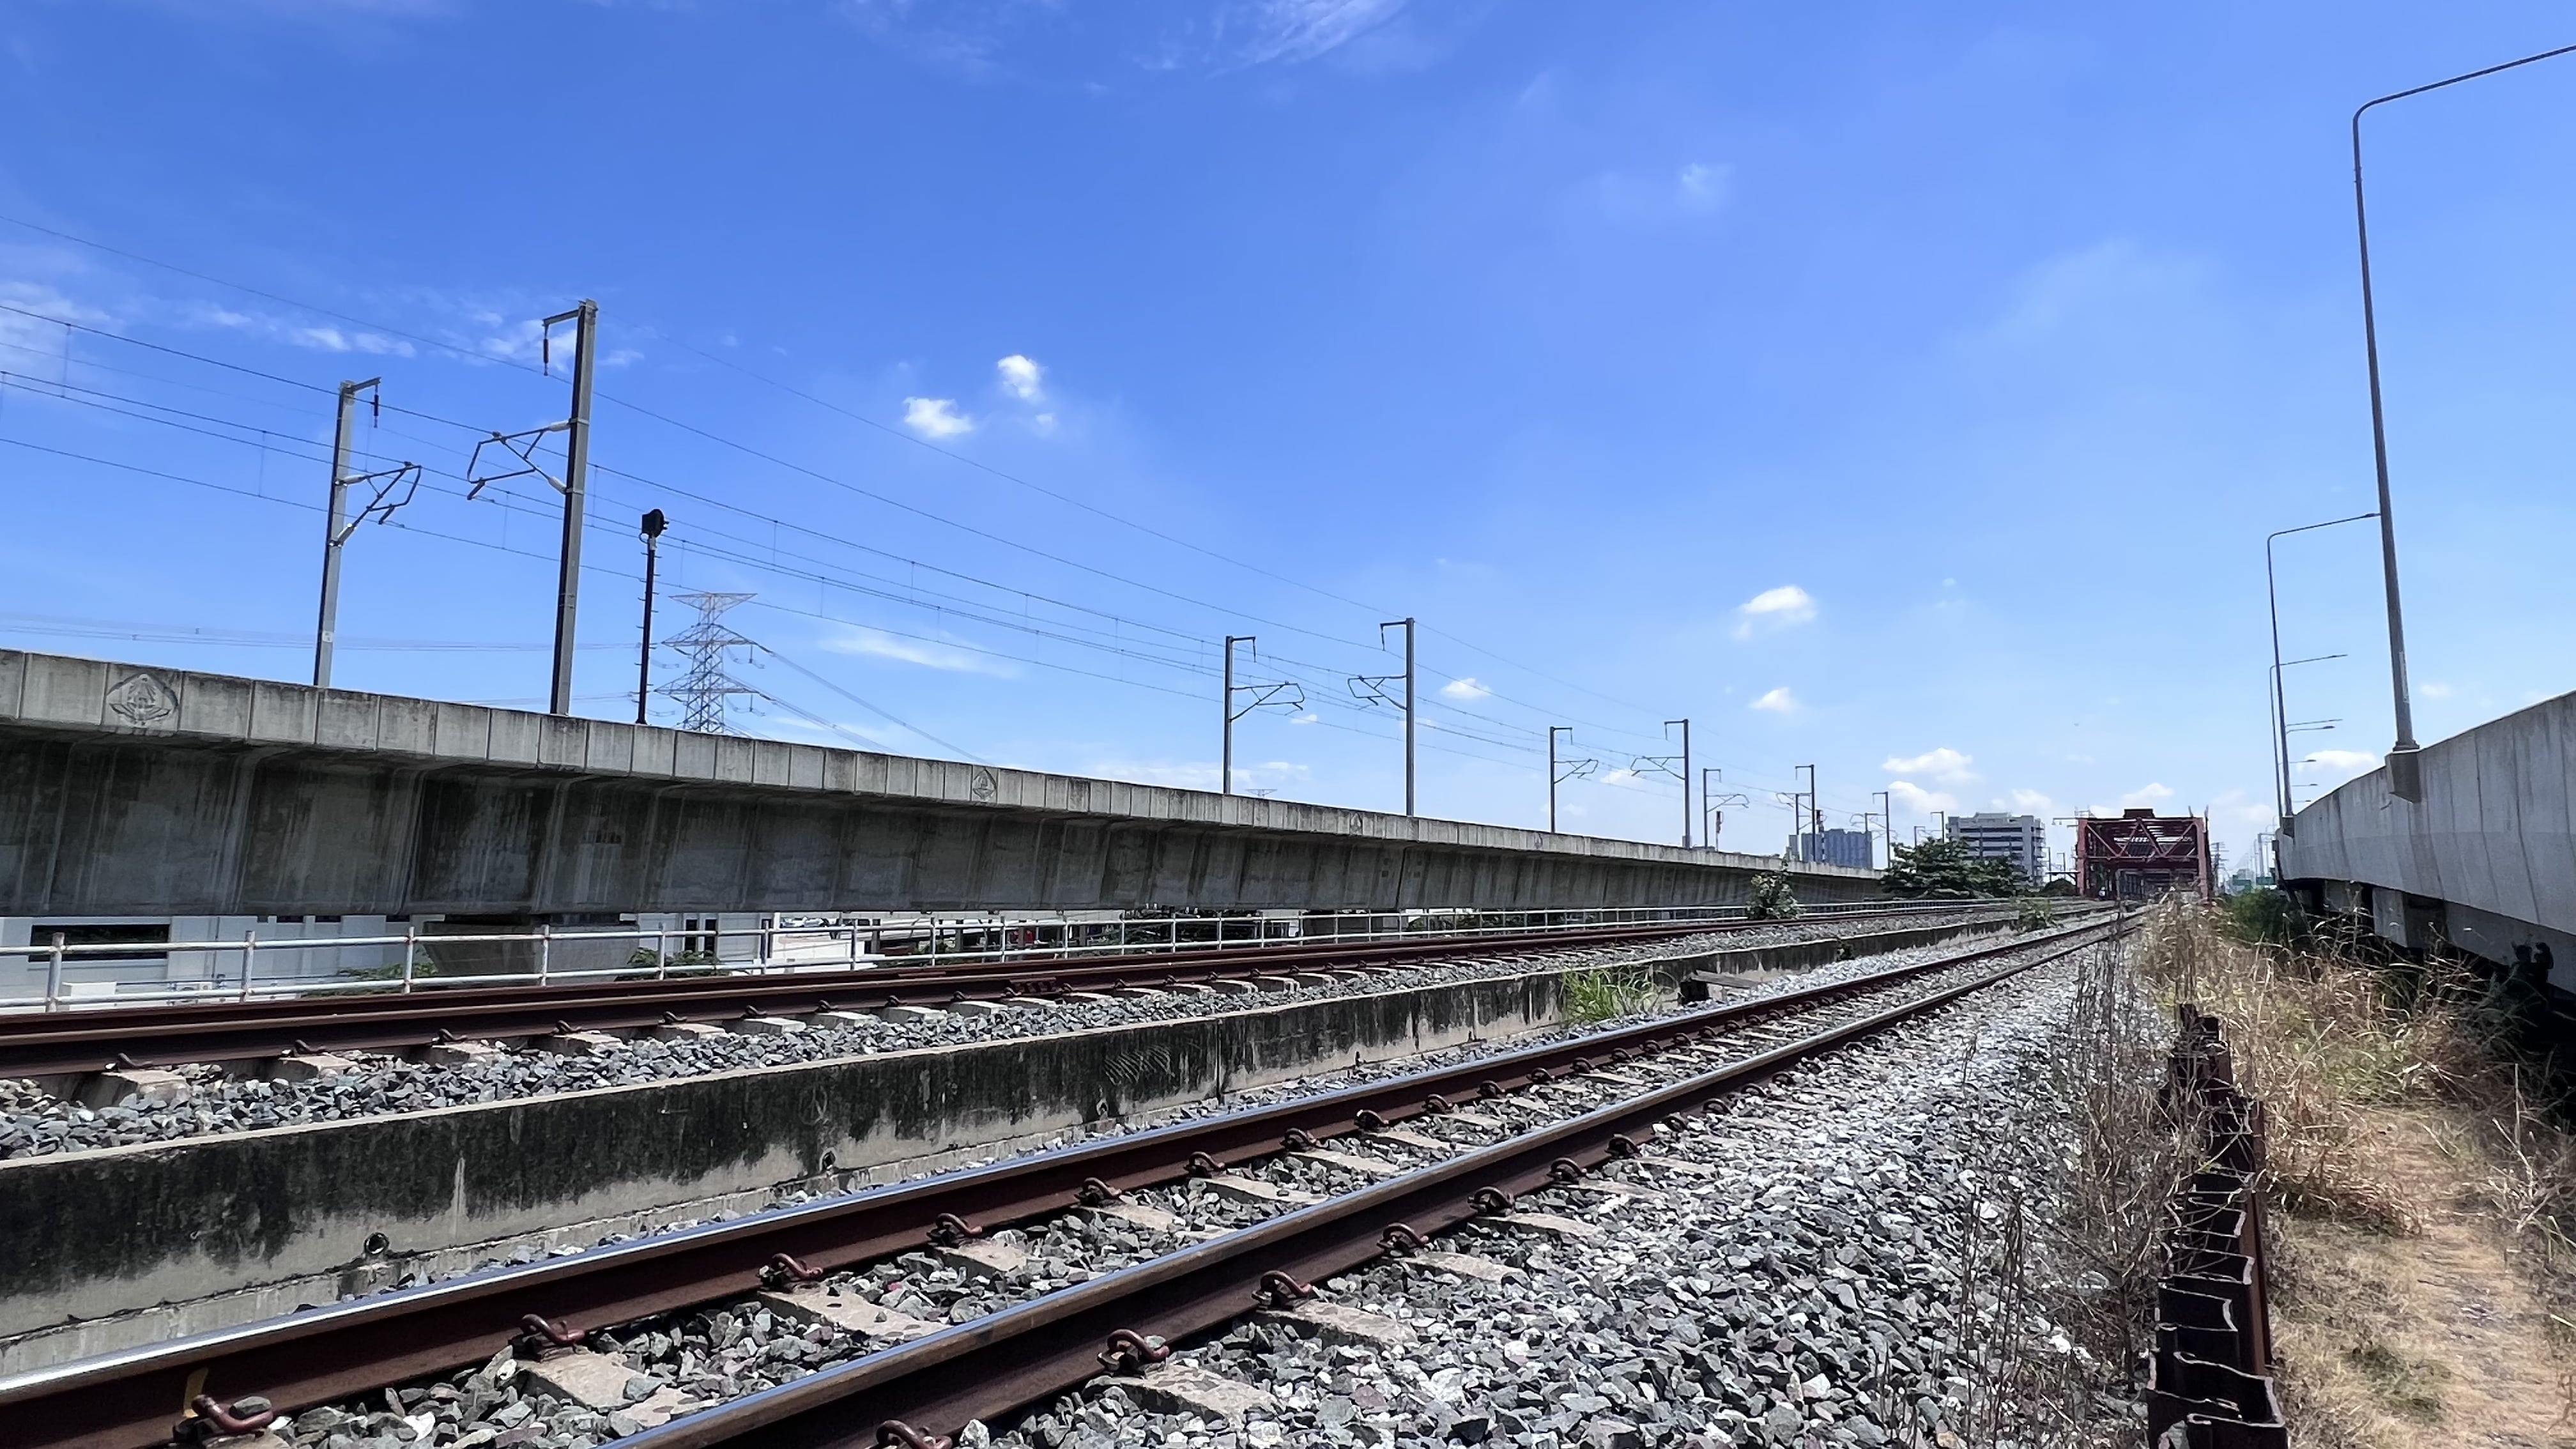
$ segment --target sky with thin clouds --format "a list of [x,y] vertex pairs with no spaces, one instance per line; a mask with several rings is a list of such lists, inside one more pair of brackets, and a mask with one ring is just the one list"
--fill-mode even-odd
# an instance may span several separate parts
[[[535,434],[532,473],[488,442],[562,417],[576,299],[598,299],[602,331],[577,691],[584,713],[631,718],[644,508],[664,509],[662,634],[693,617],[683,594],[735,593],[745,731],[1202,787],[1216,784],[1223,640],[1236,635],[1238,784],[1289,798],[1398,809],[1404,618],[1415,622],[1425,812],[1531,826],[1546,819],[1548,727],[1571,726],[1561,819],[1587,834],[1676,839],[1682,740],[1724,804],[1723,845],[1776,851],[1792,818],[1779,799],[1815,765],[1830,825],[1892,803],[1901,837],[1957,811],[2206,810],[2240,860],[2271,816],[2263,535],[2372,506],[2344,125],[2359,100],[2570,40],[2563,10],[2538,4],[1774,7],[1399,0],[1148,0],[1108,8],[983,0],[771,0],[754,5],[527,0],[91,0],[0,10],[0,644],[294,679],[306,676],[336,385],[380,378],[352,441],[371,511],[349,543],[337,678],[352,687],[539,706],[552,608],[558,435]],[[2435,739],[2570,687],[2566,398],[2574,394],[2576,59],[2374,111],[2371,209],[2418,731]],[[2375,764],[2391,730],[2373,533],[2348,524],[2280,542],[2281,625],[2301,799]]]

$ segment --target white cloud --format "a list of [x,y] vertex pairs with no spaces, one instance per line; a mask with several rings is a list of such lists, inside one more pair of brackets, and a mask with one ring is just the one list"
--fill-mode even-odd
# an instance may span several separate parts
[[[188,325],[219,328],[282,344],[321,352],[410,357],[417,353],[413,343],[363,330],[292,322],[270,315],[201,303],[186,308],[181,319]],[[538,350],[539,324],[528,320],[507,336],[484,339],[481,347],[489,355],[507,357],[534,357]]]
[[2379,767],[2383,762],[2381,754],[2365,750],[2326,749],[2317,751],[2303,758],[2303,763],[2315,766],[2325,771],[2344,776],[2356,775]]
[[1313,712],[1309,711],[1292,716],[1287,722],[1292,725],[1312,725],[1320,722],[1320,716]]
[[2151,782],[2124,795],[2121,802],[2123,808],[2148,807],[2172,798],[2175,792],[2170,788],[2158,782]]
[[1801,706],[1787,686],[1781,686],[1769,690],[1753,701],[1748,708],[1784,714],[1795,713]]
[[833,652],[898,661],[945,672],[979,674],[1001,677],[1016,677],[1017,671],[1007,661],[933,642],[917,640],[864,628],[824,639],[821,646]]
[[[0,281],[0,302],[43,317],[95,327],[107,327],[114,321],[108,314],[76,302],[50,286],[30,282]],[[0,340],[51,352],[65,346],[65,329],[14,312],[0,312]],[[24,359],[10,365],[13,371],[25,370],[28,365]]]
[[2456,691],[2452,685],[2441,682],[2427,682],[2420,686],[2421,693],[2428,698],[2443,699],[2451,697]]
[[1002,387],[1022,401],[1037,402],[1043,398],[1043,368],[1039,363],[1023,354],[1012,354],[996,361],[996,369]]
[[919,397],[907,397],[904,421],[909,426],[926,437],[937,439],[952,437],[971,431],[974,426],[973,420],[958,412],[954,399]]
[[2052,816],[2056,808],[2052,798],[2041,792],[2024,788],[2014,788],[2009,793],[2009,805],[2022,812],[2039,816],[2044,819]]
[[1726,200],[1732,173],[1732,166],[1693,161],[1680,168],[1675,181],[1677,204],[1685,211],[1703,213],[1716,211]]
[[1240,11],[1249,22],[1251,35],[1241,49],[1242,59],[1251,64],[1303,62],[1321,56],[1385,24],[1402,10],[1407,0],[1256,0]]
[[1811,621],[1816,615],[1815,601],[1803,588],[1793,584],[1763,590],[1738,608],[1739,622],[1734,632],[1738,639],[1750,638],[1759,629],[1780,629]]
[[1955,812],[1958,805],[1956,797],[1946,792],[1927,790],[1909,781],[1898,779],[1889,781],[1888,792],[1898,808],[1919,815]]
[[1032,428],[1042,436],[1052,436],[1058,428],[1058,416],[1052,412],[1041,412],[1032,419]]
[[1490,697],[1493,691],[1472,677],[1463,677],[1449,681],[1438,690],[1443,697],[1460,702],[1470,702]]
[[1946,783],[1956,784],[1974,781],[1979,777],[1968,769],[1973,757],[1945,746],[1911,757],[1892,757],[1882,762],[1881,768],[1897,774],[1930,775]]

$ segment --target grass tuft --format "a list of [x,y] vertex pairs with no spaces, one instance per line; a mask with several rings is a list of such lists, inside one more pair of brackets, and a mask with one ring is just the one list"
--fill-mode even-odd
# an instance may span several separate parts
[[1566,1013],[1571,1020],[1582,1023],[1595,1023],[1646,1011],[1660,1000],[1651,972],[1643,967],[1603,968],[1569,973],[1564,977]]

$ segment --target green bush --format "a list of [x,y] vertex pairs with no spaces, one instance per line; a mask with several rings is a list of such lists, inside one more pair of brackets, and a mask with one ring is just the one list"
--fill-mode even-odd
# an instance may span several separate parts
[[2238,940],[2254,945],[2287,946],[2299,943],[2307,925],[2297,899],[2278,887],[2262,886],[2222,897],[2225,930]]
[[1891,863],[1882,877],[1883,889],[1895,896],[1937,899],[1964,899],[2019,896],[2028,890],[2027,882],[2008,860],[1974,857],[1961,842],[1946,840],[1927,840],[1914,846],[1894,846]]
[[1747,919],[1760,920],[1783,920],[1795,918],[1801,914],[1802,907],[1784,874],[1775,872],[1757,877],[1753,885]]
[[2015,916],[2014,926],[2017,931],[2026,932],[2044,930],[2054,927],[2058,922],[2055,909],[2045,898],[2035,896],[2022,899]]

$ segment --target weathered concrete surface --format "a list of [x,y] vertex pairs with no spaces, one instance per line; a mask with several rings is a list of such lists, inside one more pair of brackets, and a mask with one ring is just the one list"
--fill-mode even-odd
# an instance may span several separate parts
[[604,1218],[860,1171],[965,1145],[1021,1142],[1323,1071],[1530,1031],[1556,1020],[1563,989],[1557,974],[1546,973],[1306,1001],[1213,1016],[742,1071],[628,1087],[1,1163],[0,1334],[347,1269],[380,1232],[396,1255],[540,1232],[566,1221]]
[[[1078,1124],[1146,1125],[1193,1103],[1281,1080],[1536,1030],[1561,1020],[1562,972],[1290,1004],[1109,1032],[1008,1040],[339,1123],[2,1163],[0,1167],[0,1375],[248,1321],[392,1285],[409,1270],[448,1274],[528,1244],[543,1252],[688,1219],[757,1211],[790,1187],[842,1190],[1038,1145]],[[1666,958],[1653,963],[1660,980],[1766,973],[2001,929],[1988,920]]]
[[[1418,907],[1563,908],[1738,903],[1769,859],[1197,792],[0,650],[0,915],[225,913],[538,917],[669,910],[1214,907],[1395,910]],[[1876,895],[1876,872],[1797,865],[1800,897],[1825,902]]]
[[[2390,794],[2385,767],[2349,782],[2297,813],[2281,840],[2284,879],[2316,888],[2331,905],[2369,913],[2380,931],[2404,945],[2422,945],[2426,931],[2499,963],[2540,952],[2551,961],[2550,984],[2576,991],[2576,785],[2576,693],[2518,711],[2423,749],[2424,800],[2412,804]],[[2372,887],[2365,899],[2353,886]]]

